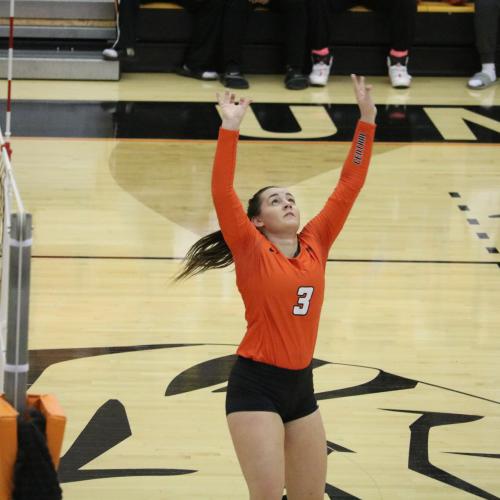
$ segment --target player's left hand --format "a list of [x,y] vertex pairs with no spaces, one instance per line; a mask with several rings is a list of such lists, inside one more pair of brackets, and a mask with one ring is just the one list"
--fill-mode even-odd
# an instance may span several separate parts
[[365,76],[359,76],[351,74],[352,83],[357,102],[360,110],[361,120],[370,123],[375,123],[376,113],[377,115],[377,109],[373,102],[371,94],[372,89],[372,85],[365,85]]

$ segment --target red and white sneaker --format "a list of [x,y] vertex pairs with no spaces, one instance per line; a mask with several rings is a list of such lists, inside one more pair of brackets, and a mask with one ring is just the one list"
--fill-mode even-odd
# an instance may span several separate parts
[[409,88],[411,84],[412,77],[409,75],[407,67],[408,57],[401,58],[397,58],[388,56],[387,61],[389,78],[392,86],[394,88],[400,89]]
[[333,57],[329,54],[322,56],[316,54],[312,54],[312,70],[309,76],[309,81],[310,85],[323,87],[327,84],[333,60]]

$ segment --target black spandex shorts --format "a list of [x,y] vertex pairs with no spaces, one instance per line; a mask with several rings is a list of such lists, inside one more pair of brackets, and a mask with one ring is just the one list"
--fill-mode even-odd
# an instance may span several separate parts
[[312,365],[300,370],[290,370],[259,362],[246,358],[238,356],[230,374],[226,398],[226,415],[240,411],[268,411],[278,413],[284,423],[306,416],[314,412],[318,407],[315,397],[313,385]]

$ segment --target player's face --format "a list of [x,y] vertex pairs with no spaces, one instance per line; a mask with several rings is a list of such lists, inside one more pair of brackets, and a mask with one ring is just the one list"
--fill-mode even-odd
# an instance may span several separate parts
[[288,188],[271,187],[260,194],[260,214],[252,219],[253,223],[258,227],[272,233],[297,233],[300,223],[300,212],[296,205],[295,198]]

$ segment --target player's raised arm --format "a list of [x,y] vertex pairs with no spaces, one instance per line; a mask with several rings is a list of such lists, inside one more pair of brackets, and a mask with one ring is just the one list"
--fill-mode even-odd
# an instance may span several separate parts
[[210,269],[217,269],[226,267],[235,261],[235,257],[244,253],[245,249],[250,248],[249,241],[256,235],[257,231],[245,212],[234,190],[233,185],[238,137],[238,133],[241,122],[250,103],[250,99],[242,99],[236,101],[235,95],[227,91],[223,94],[217,96],[222,116],[222,125],[220,129],[212,176],[212,194],[221,230],[216,231],[202,237],[192,245],[186,254],[182,267],[174,279],[178,281],[190,277]]
[[326,257],[329,249],[340,232],[355,201],[364,183],[370,162],[375,132],[375,120],[377,112],[371,95],[372,85],[366,85],[364,76],[351,75],[353,88],[360,112],[360,118],[357,125],[349,152],[343,166],[339,182],[320,213],[307,224],[303,231],[310,231],[322,245]]
[[226,91],[222,94],[216,94],[222,117],[222,123],[219,134],[212,175],[212,196],[222,233],[226,242],[233,252],[237,251],[239,246],[243,245],[247,236],[254,235],[256,230],[249,220],[247,215],[235,191],[233,186],[236,163],[236,156],[240,125],[251,102],[251,99],[245,98],[236,99],[235,93]]

